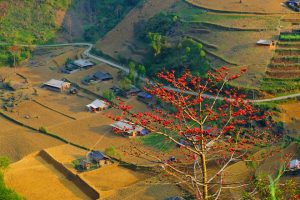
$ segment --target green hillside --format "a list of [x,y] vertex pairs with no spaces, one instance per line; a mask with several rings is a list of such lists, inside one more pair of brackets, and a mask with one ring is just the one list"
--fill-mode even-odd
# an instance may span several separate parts
[[[2,0],[0,3],[0,42],[16,43],[37,44],[46,42],[52,39],[59,27],[56,21],[56,16],[59,11],[65,11],[71,3],[71,0],[43,0],[38,1],[34,0],[25,0],[27,1],[20,0],[12,1]],[[0,64],[6,64],[10,63],[11,58],[11,54],[8,47],[0,47]],[[17,60],[21,60],[29,56],[28,49],[21,49],[23,50],[17,53]]]

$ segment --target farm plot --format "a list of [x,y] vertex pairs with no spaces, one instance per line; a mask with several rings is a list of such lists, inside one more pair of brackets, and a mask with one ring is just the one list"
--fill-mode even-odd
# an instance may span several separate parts
[[[227,13],[223,13],[211,12],[201,8],[197,8],[185,2],[179,2],[174,5],[170,11],[176,15],[180,17],[183,22],[198,23],[208,23],[218,25],[224,27],[235,29],[241,29],[245,30],[250,29],[259,29],[263,30],[268,29],[274,30],[279,24],[281,16],[279,15],[255,15],[247,14]],[[285,28],[287,27],[288,23],[280,23],[281,26]]]
[[261,32],[261,33],[249,31],[245,32],[233,31],[235,32],[229,31],[215,31],[208,34],[200,34],[195,36],[204,41],[211,44],[217,46],[217,50],[213,51],[217,54],[220,55],[226,59],[230,61],[239,65],[253,65],[266,66],[270,59],[272,55],[272,51],[268,48],[264,48],[256,47],[256,42],[261,38],[272,38],[277,32],[269,31]]
[[35,199],[43,200],[54,199],[77,200],[89,200],[91,199],[82,192],[73,182],[69,180],[57,169],[52,165],[46,161],[41,156],[36,153],[36,154],[31,155],[24,158],[20,161],[12,164],[9,169],[5,174],[5,183],[27,199],[30,200],[37,200]]
[[12,161],[16,161],[20,159],[29,154],[42,149],[45,148],[62,144],[62,143],[56,140],[43,135],[15,124],[0,116],[0,128],[1,126],[0,133],[0,155],[4,156],[8,156]]
[[86,107],[90,102],[94,100],[94,98],[82,93],[80,93],[77,95],[71,95],[60,93],[50,91],[42,89],[38,89],[40,90],[37,90],[38,94],[35,98],[36,101],[44,106],[66,115],[72,117],[76,119],[83,118],[90,116],[90,113],[88,113]]
[[275,51],[274,57],[271,60],[271,62],[269,66],[268,65],[267,75],[272,78],[296,78],[300,77],[300,52],[298,44],[299,44],[300,40],[300,34],[298,33],[294,33],[290,32],[292,33],[282,33],[279,37],[279,42]]
[[14,108],[12,112],[6,112],[6,114],[20,122],[25,123],[23,124],[29,125],[37,129],[41,127],[46,127],[55,125],[67,122],[73,120],[63,115],[44,107],[33,101],[24,101]]
[[112,133],[111,129],[112,128],[108,125],[114,122],[103,114],[105,113],[100,113],[96,114],[92,114],[92,116],[82,119],[74,121],[69,121],[69,122],[50,127],[48,132],[52,132],[65,139],[81,145],[85,146],[89,148],[95,147],[97,149],[103,150],[111,146],[118,147],[129,143],[129,140],[120,136],[117,136]]

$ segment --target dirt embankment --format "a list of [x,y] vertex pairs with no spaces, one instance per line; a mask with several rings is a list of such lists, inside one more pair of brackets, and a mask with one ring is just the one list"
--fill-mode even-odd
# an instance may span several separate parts
[[291,11],[280,4],[284,1],[280,0],[263,0],[265,1],[257,0],[204,0],[186,0],[187,2],[200,7],[217,11],[230,12],[251,13],[260,13],[264,14],[277,13],[290,13]]
[[73,182],[56,168],[53,164],[46,161],[43,156],[36,153],[26,157],[20,161],[11,165],[9,169],[5,174],[5,181],[7,185],[17,191],[20,195],[24,196],[27,200],[37,200],[35,199],[44,200],[54,199],[61,200],[88,200],[92,199],[88,196]]
[[130,45],[134,39],[134,28],[136,24],[140,22],[145,21],[153,16],[158,13],[168,8],[179,0],[165,0],[161,1],[155,0],[147,0],[144,4],[142,8],[138,7],[132,9],[126,17],[112,30],[101,40],[96,43],[96,48],[111,56],[115,58],[120,54],[123,56],[127,57],[131,56]]

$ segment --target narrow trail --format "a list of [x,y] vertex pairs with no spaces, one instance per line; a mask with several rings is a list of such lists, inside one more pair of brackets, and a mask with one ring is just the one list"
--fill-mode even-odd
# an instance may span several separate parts
[[[98,56],[94,55],[90,53],[94,45],[91,43],[63,43],[59,44],[39,45],[15,44],[16,45],[22,47],[37,47],[41,48],[46,47],[54,47],[75,46],[87,46],[87,49],[82,53],[86,56],[93,59],[104,63],[110,66],[118,69],[128,73],[129,72],[129,68],[124,65],[115,62],[105,58]],[[296,94],[291,94],[279,97],[270,98],[253,100],[254,99],[247,99],[248,102],[253,103],[260,103],[278,101],[289,99],[293,98],[300,97],[300,93],[294,93]],[[209,99],[215,99],[224,101],[225,98],[212,96],[213,95],[204,94],[203,97],[205,97]],[[175,91],[175,92],[179,92],[179,90],[175,88],[164,86],[164,88]],[[183,92],[186,94],[197,95],[197,93],[188,91]],[[0,41],[0,46],[6,46],[11,44],[5,43],[1,43]],[[145,81],[145,78],[138,76],[139,80]],[[232,101],[234,101],[234,99],[228,99],[227,97],[227,100]]]

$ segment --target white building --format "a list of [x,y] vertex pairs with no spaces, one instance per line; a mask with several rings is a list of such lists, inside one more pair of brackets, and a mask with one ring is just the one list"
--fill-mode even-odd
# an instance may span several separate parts
[[107,102],[97,99],[96,100],[86,106],[88,110],[88,111],[93,112],[95,112],[107,109],[109,106]]

